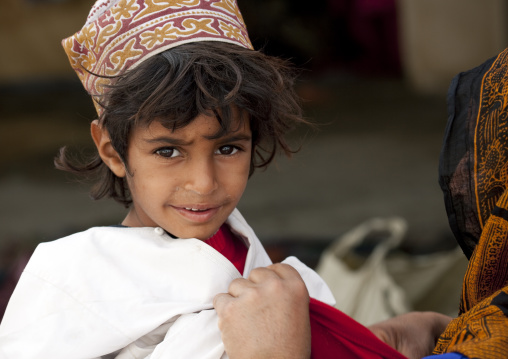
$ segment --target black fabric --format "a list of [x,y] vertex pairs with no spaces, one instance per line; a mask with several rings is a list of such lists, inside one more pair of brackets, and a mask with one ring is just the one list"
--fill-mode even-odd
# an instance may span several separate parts
[[492,213],[494,215],[508,221],[508,210],[501,208],[500,208],[496,206],[493,210]]
[[478,211],[475,196],[474,179],[474,141],[476,118],[478,114],[483,75],[489,70],[496,58],[494,57],[472,70],[458,74],[452,81],[448,93],[448,118],[439,165],[439,183],[443,192],[449,223],[454,234],[465,255],[469,259],[479,239],[481,231],[481,226],[478,220]]
[[500,292],[497,296],[494,297],[491,303],[491,304],[496,306],[502,311],[504,315],[508,317],[508,294],[504,292]]
[[457,352],[472,358],[508,359],[508,167],[508,47],[498,55],[473,70],[458,75],[453,81],[449,94],[449,118],[440,161],[440,183],[444,193],[450,224],[458,240],[469,259],[469,264],[464,277],[458,317],[452,320],[438,340],[434,353]]

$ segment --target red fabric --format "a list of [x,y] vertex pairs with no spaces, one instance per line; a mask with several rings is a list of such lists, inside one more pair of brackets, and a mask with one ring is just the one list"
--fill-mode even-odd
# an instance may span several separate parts
[[206,243],[219,252],[231,262],[238,270],[242,275],[245,264],[248,249],[242,240],[233,234],[228,226],[224,224],[220,228],[214,235],[205,241]]
[[[337,309],[315,299],[311,298],[309,308],[311,331],[311,359],[318,359],[338,358],[345,359],[405,359],[404,356],[381,341],[365,327]],[[207,240],[205,242],[229,259],[242,274],[245,265],[247,249],[244,243],[232,233],[227,225],[223,225],[216,234]]]
[[338,358],[347,359],[356,359],[360,358],[365,359],[404,359],[404,356],[380,340],[371,332],[367,328],[337,309],[315,299],[311,298],[309,307],[311,330],[311,359],[318,359]]

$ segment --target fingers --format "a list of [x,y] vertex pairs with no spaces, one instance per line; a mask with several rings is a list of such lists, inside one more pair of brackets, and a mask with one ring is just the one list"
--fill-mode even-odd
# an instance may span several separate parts
[[281,278],[278,273],[273,270],[268,268],[269,267],[261,267],[253,269],[249,274],[248,279],[254,283],[258,283],[263,282],[267,280],[281,279]]
[[252,271],[248,278],[239,278],[232,281],[229,287],[229,292],[216,295],[213,303],[218,315],[218,324],[225,349],[230,358],[240,359],[288,358],[293,359],[310,357],[310,323],[309,318],[308,293],[304,282],[299,274],[293,267],[283,264],[275,264],[265,268],[257,268]]
[[231,313],[231,306],[235,306],[234,305],[235,298],[230,295],[231,294],[225,293],[220,293],[215,296],[213,301],[213,305],[218,315],[218,326],[221,331],[223,327],[223,322],[224,318],[227,318],[228,314]]
[[449,316],[440,313],[432,312],[424,312],[426,313],[422,313],[427,316],[427,320],[431,321],[432,334],[436,343],[440,336],[445,330],[446,328],[453,318]]
[[246,280],[239,279],[232,282],[229,288],[229,293],[236,297],[244,293],[248,290],[257,288],[257,290],[275,293],[279,293],[285,291],[291,292],[299,297],[308,296],[308,292],[305,283],[297,270],[291,266],[286,264],[278,263],[265,267],[261,267],[253,269]]
[[213,301],[213,305],[217,312],[222,312],[225,307],[235,299],[229,294],[227,293],[220,293],[215,296]]
[[288,280],[292,279],[296,279],[301,280],[301,277],[299,273],[295,268],[290,265],[282,263],[276,263],[264,268],[272,271],[280,277],[280,278]]
[[256,287],[256,283],[248,279],[242,278],[237,278],[231,282],[228,289],[228,293],[232,296],[235,297],[239,297],[248,290]]
[[306,297],[308,302],[309,294],[305,283],[302,278],[300,274],[295,268],[290,265],[281,263],[277,263],[266,268],[271,270],[278,275],[278,277],[282,279],[281,283],[287,291],[291,292],[295,297],[301,298]]
[[301,298],[308,298],[308,292],[306,286],[297,270],[291,266],[286,264],[277,263],[266,267],[255,268],[249,275],[248,279],[242,278],[237,278],[231,282],[227,293],[218,294],[214,299],[214,306],[217,311],[224,312],[224,308],[229,305],[233,305],[234,299],[243,297],[245,301],[253,302],[257,301],[260,297],[271,296],[276,297],[281,293],[292,293],[296,300],[301,300]]
[[300,283],[304,284],[303,280],[297,270],[291,266],[287,264],[280,263],[276,263],[271,265],[267,267],[262,267],[256,268],[249,273],[248,280],[256,284],[260,283],[264,283],[270,281],[283,281],[289,283]]
[[439,313],[431,312],[410,312],[375,324],[369,327],[369,328],[378,338],[404,355],[409,358],[421,358],[430,354],[434,347],[439,336],[445,329],[452,318]]

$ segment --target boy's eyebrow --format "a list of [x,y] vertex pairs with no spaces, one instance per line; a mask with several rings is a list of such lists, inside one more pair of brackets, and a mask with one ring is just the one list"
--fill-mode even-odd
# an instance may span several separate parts
[[222,142],[227,142],[246,141],[250,141],[253,137],[249,135],[244,133],[240,133],[236,134],[237,133],[229,135],[222,136],[217,138],[212,136],[208,137],[208,135],[206,138],[211,140],[214,139],[220,140]]
[[181,139],[164,136],[159,137],[146,139],[144,141],[151,144],[152,143],[165,143],[173,145],[177,145],[182,146],[191,145],[193,141],[185,141]]
[[[185,146],[192,145],[193,141],[187,141],[177,138],[170,137],[166,136],[162,136],[148,139],[143,140],[148,143],[166,143],[172,145]],[[214,140],[216,139],[222,142],[251,141],[252,137],[247,134],[240,133],[236,134],[227,135],[217,138],[213,136],[206,136],[205,138],[209,140]]]

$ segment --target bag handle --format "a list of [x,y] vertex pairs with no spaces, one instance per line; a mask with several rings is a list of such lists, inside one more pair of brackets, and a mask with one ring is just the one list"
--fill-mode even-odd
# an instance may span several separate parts
[[387,232],[386,238],[378,243],[364,264],[375,265],[383,260],[390,250],[399,246],[407,230],[407,223],[403,218],[397,217],[391,217],[389,218],[374,218],[367,221],[347,232],[335,241],[330,248],[331,253],[338,258],[340,258],[347,254],[353,248],[361,243],[370,234],[376,232]]

